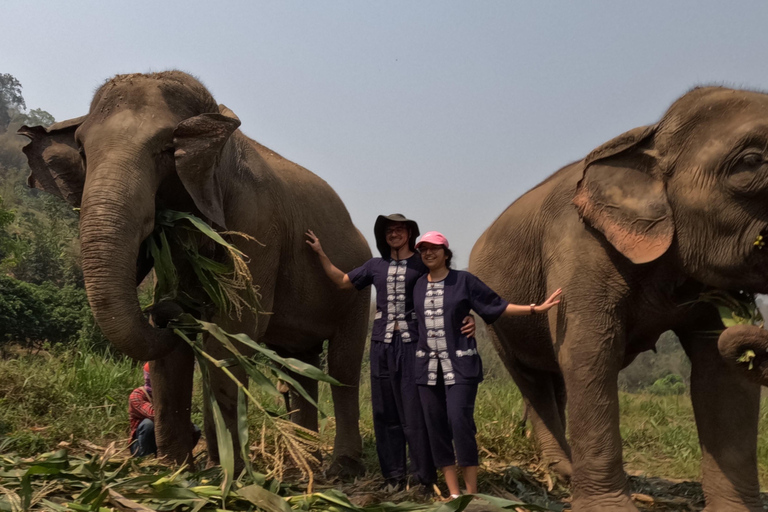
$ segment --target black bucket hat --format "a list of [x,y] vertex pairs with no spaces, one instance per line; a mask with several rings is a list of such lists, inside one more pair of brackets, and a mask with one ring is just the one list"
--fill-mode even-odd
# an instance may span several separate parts
[[396,213],[387,216],[381,215],[378,216],[374,226],[374,232],[376,244],[379,251],[384,259],[390,259],[391,249],[386,240],[386,230],[388,225],[393,222],[402,222],[408,227],[410,234],[408,242],[409,249],[415,253],[415,242],[420,233],[416,222],[407,218],[401,214]]

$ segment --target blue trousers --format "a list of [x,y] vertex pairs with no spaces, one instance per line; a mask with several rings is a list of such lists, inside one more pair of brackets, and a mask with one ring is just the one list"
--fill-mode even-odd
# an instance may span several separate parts
[[428,436],[415,379],[415,359],[416,343],[403,343],[397,330],[391,343],[372,341],[371,348],[371,391],[374,429],[378,456],[382,473],[385,479],[391,481],[404,481],[408,473],[406,461],[406,442],[411,463],[410,471],[421,484],[432,485],[437,481],[436,471],[429,445]]
[[146,418],[139,425],[135,433],[133,441],[130,446],[131,454],[136,457],[141,457],[153,454],[156,454],[157,450],[153,420]]
[[[154,424],[153,420],[146,418],[138,426],[129,449],[133,457],[141,457],[157,453]],[[194,445],[196,445],[201,435],[201,429],[196,425],[192,424]]]
[[437,385],[419,385],[418,389],[422,404],[432,456],[435,463],[440,468],[457,464],[462,467],[478,466],[478,450],[476,440],[476,426],[474,420],[474,409],[478,383],[445,386],[441,371],[439,368]]

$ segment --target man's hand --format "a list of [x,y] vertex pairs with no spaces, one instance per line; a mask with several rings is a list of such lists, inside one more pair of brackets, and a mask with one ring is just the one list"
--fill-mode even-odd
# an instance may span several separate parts
[[476,330],[476,324],[473,315],[469,315],[465,317],[462,323],[461,332],[464,335],[469,338],[474,337]]
[[312,230],[308,230],[305,234],[308,238],[306,242],[316,253],[320,254],[324,253],[318,237],[314,234]]

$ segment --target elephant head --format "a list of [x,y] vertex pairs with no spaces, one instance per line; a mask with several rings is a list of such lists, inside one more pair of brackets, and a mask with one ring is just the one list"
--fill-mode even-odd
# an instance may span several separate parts
[[222,227],[227,226],[223,202],[225,193],[214,171],[240,122],[228,108],[217,105],[210,93],[193,77],[177,71],[152,74],[119,75],[108,81],[96,92],[87,116],[55,124],[48,128],[24,126],[18,131],[32,140],[24,149],[31,169],[28,185],[50,192],[81,208],[80,237],[86,290],[95,318],[106,336],[119,350],[136,359],[153,360],[168,354],[179,342],[170,330],[152,327],[141,312],[136,292],[136,265],[141,244],[154,230],[155,211],[158,206],[193,212]]
[[583,221],[601,233],[613,247],[635,264],[648,263],[668,254],[683,273],[705,284],[723,289],[738,289],[760,292],[768,292],[768,251],[755,244],[759,235],[768,235],[768,94],[715,87],[695,88],[675,102],[657,124],[632,130],[597,148],[584,161],[584,171],[573,200]]

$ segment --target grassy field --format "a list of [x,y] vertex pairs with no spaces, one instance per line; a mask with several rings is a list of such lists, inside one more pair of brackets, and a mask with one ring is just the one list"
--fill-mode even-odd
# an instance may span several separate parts
[[[142,368],[124,359],[97,354],[85,349],[73,348],[65,351],[18,355],[0,361],[0,453],[14,452],[26,456],[54,449],[61,442],[76,445],[81,439],[104,447],[113,440],[123,444],[128,434],[127,397],[133,388],[142,384]],[[671,479],[698,479],[700,453],[690,400],[687,395],[666,396],[621,393],[621,428],[626,466],[630,472]],[[523,406],[520,394],[509,378],[505,378],[490,353],[485,355],[489,373],[502,375],[488,378],[481,386],[478,394],[476,418],[481,456],[487,467],[505,465],[536,466],[537,454],[527,426],[522,425]],[[365,445],[365,463],[373,473],[377,468],[372,428],[368,381],[364,377],[361,389],[361,424]],[[768,486],[768,405],[763,404],[760,422],[759,471],[763,488]],[[321,384],[320,406],[330,415],[333,411],[328,387]],[[331,417],[324,425],[321,437],[326,446],[331,444],[333,436],[333,421]],[[197,424],[202,424],[201,399],[197,388],[192,418]],[[260,427],[261,419],[253,412],[250,419],[255,429]],[[273,402],[273,409],[282,410],[282,404]]]

